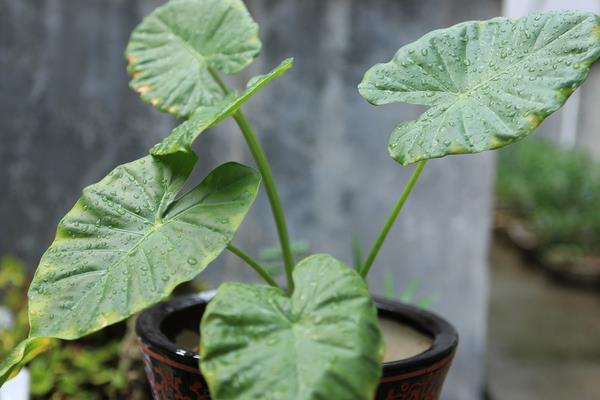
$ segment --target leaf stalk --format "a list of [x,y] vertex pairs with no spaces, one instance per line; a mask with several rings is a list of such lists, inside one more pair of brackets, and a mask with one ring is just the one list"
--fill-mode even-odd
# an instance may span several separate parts
[[262,176],[265,188],[271,207],[277,230],[282,251],[288,289],[289,294],[293,293],[294,289],[294,283],[292,274],[294,263],[287,226],[282,204],[278,193],[273,175],[266,155],[260,143],[249,122],[241,110],[238,110],[233,116],[243,134],[252,155]]
[[367,276],[387,236],[404,205],[417,181],[422,171],[426,164],[427,160],[423,160],[418,163],[403,191],[398,199],[387,220],[375,241],[364,263],[360,269],[360,274],[364,279]]
[[[244,114],[240,108],[233,116],[245,139],[262,177],[276,226],[282,251],[286,277],[288,290],[288,295],[294,292],[294,283],[292,273],[294,265],[294,260],[292,251],[284,212],[283,208],[270,165],[261,144],[250,123]],[[213,68],[208,68],[211,74],[225,94],[229,93],[227,86]]]
[[251,267],[270,285],[277,288],[280,288],[278,284],[274,280],[270,274],[256,261],[249,255],[239,248],[230,243],[227,245],[227,249],[245,262]]

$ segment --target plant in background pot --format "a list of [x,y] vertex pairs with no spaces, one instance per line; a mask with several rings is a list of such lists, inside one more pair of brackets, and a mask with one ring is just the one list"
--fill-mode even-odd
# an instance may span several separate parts
[[[293,66],[290,58],[268,73],[251,79],[242,93],[228,89],[220,75],[238,73],[259,54],[258,28],[241,0],[172,0],[149,15],[134,31],[126,51],[132,88],[157,109],[186,120],[144,157],[117,167],[99,182],[84,189],[81,198],[59,224],[55,240],[42,258],[29,291],[30,335],[0,364],[1,382],[11,377],[30,359],[48,347],[51,338],[74,340],[124,319],[161,301],[179,284],[195,277],[225,249],[237,255],[259,274],[267,284],[223,283],[208,303],[207,296],[179,299],[144,312],[138,324],[157,398],[192,398],[237,399],[342,399],[405,398],[410,390],[412,398],[436,398],[456,345],[456,334],[446,323],[431,314],[371,298],[365,280],[393,224],[428,160],[450,154],[474,153],[504,146],[527,136],[582,83],[600,52],[598,16],[581,12],[557,12],[538,14],[515,20],[504,18],[464,23],[430,33],[399,50],[391,61],[368,70],[358,90],[372,104],[404,102],[431,106],[419,119],[397,126],[388,145],[391,156],[402,164],[418,164],[366,258],[356,271],[328,254],[312,255],[296,263],[290,244],[284,214],[267,157],[241,106],[267,84]],[[231,242],[256,195],[262,179],[271,206],[283,256],[286,285],[280,286],[263,266]],[[216,168],[187,193],[180,193],[197,161],[190,145],[202,132],[230,116],[236,121],[259,170],[230,161]],[[380,328],[392,320],[405,323],[432,336],[429,349],[406,360],[387,360],[382,369],[384,339]],[[201,318],[198,353],[176,346],[178,320],[195,331]],[[194,376],[190,383],[166,367],[182,368]],[[164,356],[170,347],[182,361]],[[159,320],[158,330],[152,328],[152,320]]]

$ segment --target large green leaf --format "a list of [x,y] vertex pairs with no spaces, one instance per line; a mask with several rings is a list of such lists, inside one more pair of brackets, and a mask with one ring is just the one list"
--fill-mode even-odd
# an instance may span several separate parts
[[200,106],[211,106],[222,100],[225,95],[212,75],[215,70],[228,74],[237,73],[254,60],[260,51],[261,45],[258,35],[258,28],[242,0],[172,0],[146,17],[133,32],[126,50],[126,55],[129,63],[128,70],[132,77],[130,86],[139,93],[144,101],[150,103],[162,111],[168,112],[179,117],[188,117]]
[[0,387],[7,381],[15,376],[26,363],[41,353],[48,350],[52,344],[52,339],[45,337],[32,337],[20,342],[17,346],[5,359],[0,362]]
[[239,283],[224,283],[206,309],[201,325],[200,366],[215,400],[271,399],[307,400],[311,399],[372,400],[380,375],[383,343],[378,324],[377,313],[365,283],[355,271],[328,255],[315,255],[305,259],[293,269],[296,288],[291,298],[277,288]]
[[40,354],[48,350],[52,345],[52,339],[45,337],[35,337],[31,338],[27,338],[17,345],[13,350],[0,364],[0,388],[7,380],[14,378],[25,365]]
[[256,76],[248,82],[246,90],[242,94],[238,96],[234,93],[230,93],[226,98],[214,106],[202,107],[192,115],[192,117],[175,128],[169,136],[165,138],[162,142],[153,147],[150,152],[155,155],[162,155],[171,154],[180,151],[187,152],[191,151],[191,146],[194,140],[205,130],[215,125],[227,117],[234,114],[242,105],[259,91],[264,86],[277,77],[280,76],[293,66],[293,59],[289,58],[280,63],[277,67],[267,74]]
[[99,182],[86,188],[74,207],[59,224],[55,241],[43,256],[29,291],[29,310],[32,336],[47,336],[65,339],[74,339],[121,320],[163,299],[179,283],[192,279],[226,248],[255,198],[260,180],[259,174],[252,169],[235,163],[227,163],[214,170],[196,187],[179,199],[175,199],[195,163],[195,155],[179,153],[175,156],[158,158],[150,156],[119,166]]
[[367,72],[359,87],[360,94],[375,105],[397,102],[403,102],[431,106],[419,119],[399,125],[390,137],[389,150],[392,157],[403,164],[450,154],[473,153],[505,146],[529,134],[550,114],[558,109],[587,76],[591,65],[600,56],[600,35],[599,18],[591,13],[571,11],[536,14],[519,19],[497,18],[487,21],[465,22],[446,29],[436,30],[414,42],[401,48],[390,62],[376,65]]

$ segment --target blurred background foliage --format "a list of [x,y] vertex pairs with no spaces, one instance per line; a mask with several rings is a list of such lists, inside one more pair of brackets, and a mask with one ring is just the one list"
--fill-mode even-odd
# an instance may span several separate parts
[[529,139],[499,152],[497,187],[498,210],[518,220],[532,237],[533,245],[546,253],[557,252],[574,256],[600,256],[600,213],[597,208],[600,203],[600,164],[588,154],[576,149],[566,149],[546,140]]
[[393,272],[389,271],[385,271],[384,278],[384,297],[390,300],[394,300],[413,305],[420,308],[427,309],[438,300],[438,295],[434,293],[425,294],[420,296],[417,293],[419,292],[420,286],[419,282],[415,279],[409,280],[404,288],[400,291],[398,291],[395,285],[393,277]]
[[[51,350],[41,355],[29,364],[31,400],[42,399],[62,400],[69,399],[94,400],[107,399],[125,399],[140,400],[150,398],[135,337],[132,330],[133,322],[128,325],[124,323],[118,324],[82,340],[74,341],[56,341]],[[10,256],[5,256],[0,259],[0,304],[3,304],[0,340],[0,359],[4,358],[28,333],[27,298],[27,290],[30,281],[25,264],[17,258]]]

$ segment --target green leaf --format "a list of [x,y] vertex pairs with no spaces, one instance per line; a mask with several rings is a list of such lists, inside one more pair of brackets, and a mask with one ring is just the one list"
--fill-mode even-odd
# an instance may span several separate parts
[[412,279],[407,284],[405,288],[400,295],[399,301],[406,303],[412,303],[414,299],[419,286],[418,282],[416,280]]
[[312,399],[371,400],[380,379],[383,342],[378,323],[377,312],[365,283],[355,271],[328,255],[315,255],[302,260],[293,271],[296,288],[290,299],[278,288],[238,283],[224,283],[206,309],[201,323],[200,366],[209,386],[211,394],[215,400],[233,400],[266,398],[304,400]]
[[226,248],[255,198],[260,180],[259,174],[252,169],[235,163],[227,163],[214,170],[197,186],[179,199],[174,200],[195,164],[195,155],[179,153],[175,156],[159,158],[150,156],[119,166],[99,182],[84,189],[83,195],[59,224],[55,241],[43,256],[29,291],[29,310],[32,336],[48,336],[66,339],[74,339],[126,318],[166,297],[176,285],[193,278]]
[[[258,260],[265,270],[271,275],[276,277],[282,274],[285,269],[282,248],[279,246],[269,246],[258,249]],[[304,240],[290,241],[290,249],[294,259],[301,259],[305,257],[309,254],[310,246],[309,242]]]
[[423,309],[429,309],[431,305],[437,301],[438,297],[436,294],[430,294],[422,297],[417,301],[416,301],[415,305]]
[[242,94],[238,96],[232,93],[216,105],[207,107],[201,107],[193,114],[191,118],[178,126],[173,130],[171,134],[160,143],[153,147],[150,152],[155,155],[166,155],[181,151],[184,152],[190,152],[193,141],[205,130],[215,125],[227,117],[234,114],[242,105],[259,91],[264,86],[272,80],[281,75],[293,66],[293,58],[288,58],[280,63],[277,67],[267,74],[256,76],[248,82],[246,90]]
[[414,42],[401,48],[390,62],[376,65],[367,72],[359,87],[360,94],[375,105],[400,102],[432,106],[417,120],[402,124],[396,128],[390,139],[389,150],[392,157],[402,164],[453,154],[482,152],[507,145],[528,135],[549,115],[561,107],[569,96],[587,77],[591,65],[600,55],[600,32],[598,16],[590,13],[574,11],[563,11],[536,14],[518,19],[498,18],[487,21],[475,21],[462,23],[449,28],[433,31]]
[[394,274],[390,271],[384,271],[383,292],[384,297],[391,300],[395,299],[396,295],[396,292],[394,280]]
[[22,341],[0,364],[0,387],[7,381],[15,377],[24,365],[39,354],[48,350],[52,344],[52,339],[45,337],[31,337]]
[[[283,265],[283,254],[280,246],[270,246],[259,249],[258,258],[261,262],[266,263],[279,263],[279,265]],[[305,240],[298,240],[290,242],[291,251],[295,258],[299,259],[304,257],[309,251],[310,247],[310,243]]]
[[171,0],[146,17],[133,31],[126,50],[126,55],[128,62],[128,71],[132,77],[130,86],[140,94],[143,100],[161,110],[179,117],[188,117],[200,106],[213,106],[224,98],[223,92],[213,75],[215,70],[228,74],[237,73],[253,61],[260,51],[261,45],[258,35],[258,28],[242,0]]
[[353,259],[353,267],[359,272],[363,262],[362,251],[362,245],[359,234],[355,232],[352,235],[352,241],[351,243]]

